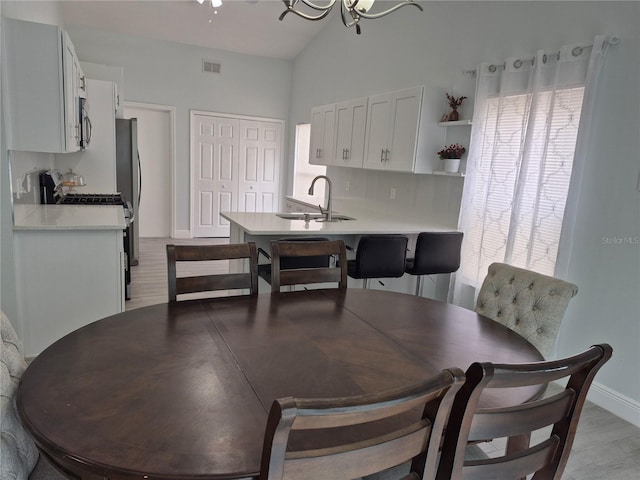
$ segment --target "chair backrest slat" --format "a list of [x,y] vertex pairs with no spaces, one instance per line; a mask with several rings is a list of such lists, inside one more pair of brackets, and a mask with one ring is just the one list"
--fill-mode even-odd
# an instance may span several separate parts
[[[244,244],[204,245],[166,245],[167,261],[169,301],[173,302],[177,301],[177,295],[197,292],[225,290],[248,289],[251,295],[256,295],[258,291],[257,258],[257,251],[254,241]],[[248,263],[248,271],[241,273],[230,273],[207,275],[177,277],[176,262],[216,261],[223,260],[240,260],[245,258]]]
[[[339,288],[347,288],[347,270],[346,249],[342,240],[325,241],[321,240],[308,242],[280,241],[271,242],[271,285],[274,292],[279,291],[281,286],[303,284],[334,282],[338,283]],[[328,265],[311,268],[281,268],[281,259],[286,258],[291,262],[292,258],[301,257],[321,258],[324,256],[337,256],[337,266]]]
[[573,404],[575,393],[569,389],[551,397],[517,406],[503,409],[478,409],[474,415],[468,441],[480,441],[488,439],[510,437],[537,430],[559,421],[568,415]]
[[525,478],[528,473],[541,470],[547,465],[549,465],[556,454],[561,440],[555,435],[531,448],[526,455],[514,455],[508,459],[495,464],[485,461],[470,461],[465,467],[464,473],[462,478],[471,478],[475,480],[483,480],[510,479]]
[[[346,398],[310,399],[285,398],[274,401],[270,411],[264,440],[260,480],[292,480],[302,478],[309,480],[348,480],[372,474],[411,461],[411,472],[419,472],[419,478],[433,478],[442,435],[453,400],[464,379],[464,375],[460,369],[450,369],[420,384],[380,394]],[[295,435],[289,435],[294,430],[299,432]]]
[[285,465],[282,479],[291,480],[297,480],[310,478],[309,472],[324,472],[318,475],[312,474],[311,478],[318,479],[334,480],[336,471],[341,472],[342,478],[359,478],[362,474],[362,465],[366,465],[367,470],[382,471],[392,466],[404,463],[421,454],[431,434],[431,425],[428,421],[422,428],[403,432],[393,439],[382,436],[371,439],[366,442],[347,444],[339,447],[318,449],[313,451],[286,453],[285,458]]

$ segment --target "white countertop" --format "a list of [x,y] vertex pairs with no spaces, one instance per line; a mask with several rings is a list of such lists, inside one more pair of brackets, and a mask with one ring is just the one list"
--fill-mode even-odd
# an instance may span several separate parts
[[424,221],[401,218],[397,216],[386,216],[374,211],[367,212],[363,211],[354,212],[348,211],[340,211],[344,214],[355,218],[355,220],[345,220],[331,223],[312,220],[308,223],[301,220],[288,220],[280,218],[274,213],[226,212],[220,214],[225,218],[246,232],[253,235],[285,235],[294,234],[299,235],[323,233],[329,235],[391,234],[417,234],[424,231],[451,231],[456,229],[450,226],[433,224]]
[[67,205],[47,205],[15,204],[14,209],[14,230],[122,230],[126,228],[123,208],[119,206],[89,206]]

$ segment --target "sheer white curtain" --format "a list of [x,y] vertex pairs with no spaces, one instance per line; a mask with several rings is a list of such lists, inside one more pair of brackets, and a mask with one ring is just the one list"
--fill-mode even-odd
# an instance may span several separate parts
[[472,308],[479,288],[491,263],[502,262],[550,275],[563,276],[570,251],[576,201],[579,195],[583,164],[589,161],[589,152],[582,146],[589,133],[598,78],[608,46],[613,41],[607,36],[597,36],[592,45],[568,45],[551,54],[540,51],[531,59],[509,58],[501,65],[481,64],[478,69],[473,124],[458,228],[464,232],[461,268],[451,279],[450,300],[457,304]]

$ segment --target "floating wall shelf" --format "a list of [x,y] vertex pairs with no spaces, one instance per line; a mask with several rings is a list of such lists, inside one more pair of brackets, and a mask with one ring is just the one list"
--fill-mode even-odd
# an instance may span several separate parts
[[438,125],[443,127],[458,126],[469,126],[473,123],[472,122],[471,120],[460,120],[456,121],[439,122]]

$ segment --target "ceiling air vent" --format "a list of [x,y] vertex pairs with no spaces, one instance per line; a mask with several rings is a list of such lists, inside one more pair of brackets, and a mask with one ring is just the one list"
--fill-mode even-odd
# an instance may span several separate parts
[[202,71],[205,73],[213,73],[217,74],[221,73],[221,64],[213,61],[207,60],[203,60],[202,63]]

